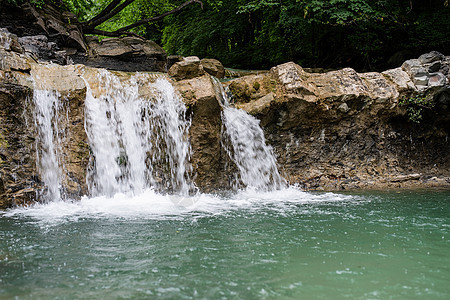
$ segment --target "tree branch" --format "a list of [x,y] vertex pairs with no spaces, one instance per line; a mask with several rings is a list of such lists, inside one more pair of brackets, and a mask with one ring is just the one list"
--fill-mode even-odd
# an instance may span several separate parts
[[106,21],[110,19],[119,13],[126,7],[135,1],[136,0],[127,0],[115,8],[110,12],[103,16],[99,17],[96,21],[88,25],[90,25],[92,29],[96,27]]
[[107,20],[122,10],[134,0],[127,0],[108,14],[105,14],[92,23],[87,22],[86,21],[87,25],[83,26],[84,33],[88,33],[113,37],[117,37],[123,35],[136,35],[128,31],[128,30],[150,22],[154,22],[160,20],[169,15],[177,13],[183,9],[190,4],[197,3],[201,4],[201,8],[203,9],[203,5],[202,1],[198,0],[189,0],[185,2],[176,8],[172,10],[151,18],[144,19],[124,27],[120,28],[115,31],[111,32],[96,29],[94,28]]
[[154,22],[160,20],[169,15],[177,13],[187,6],[194,3],[200,3],[203,8],[203,4],[201,1],[197,0],[190,0],[185,2],[176,8],[172,10],[162,14],[161,15],[139,21],[130,25],[121,28],[115,31],[115,32],[119,32],[128,31],[128,30],[139,26],[150,22]]
[[81,23],[82,26],[89,26],[89,24],[91,24],[108,13],[122,1],[120,0],[114,0],[98,14],[89,20]]

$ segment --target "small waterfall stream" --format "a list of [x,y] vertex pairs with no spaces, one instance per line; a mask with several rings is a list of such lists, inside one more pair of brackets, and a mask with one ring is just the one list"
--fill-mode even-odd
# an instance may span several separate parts
[[59,139],[58,126],[59,102],[59,96],[56,92],[44,90],[34,90],[33,101],[35,108],[33,116],[34,116],[35,127],[37,128],[38,134],[36,141],[37,157],[37,164],[43,180],[47,187],[44,196],[44,201],[49,201],[62,198],[60,190],[61,186],[61,177],[58,150]]
[[221,83],[216,79],[214,80],[216,92],[221,99],[224,107],[222,114],[223,130],[223,144],[226,151],[239,170],[239,177],[241,182],[244,186],[264,191],[280,189],[286,186],[285,180],[280,176],[276,163],[272,148],[266,144],[264,133],[262,129],[259,125],[260,121],[243,110],[231,107],[228,96]]
[[[190,169],[189,162],[189,143],[186,137],[190,124],[184,117],[185,111],[185,106],[175,93],[174,88],[167,80],[160,78],[149,86],[152,99],[147,99],[140,96],[139,89],[144,84],[148,84],[152,80],[145,74],[136,74],[126,84],[121,82],[118,77],[103,69],[99,74],[98,80],[104,93],[99,96],[95,97],[87,80],[86,113],[86,122],[85,127],[94,158],[94,166],[90,173],[90,191],[93,196],[104,195],[112,196],[119,192],[137,194],[148,188],[154,187],[163,190],[168,190],[175,193],[186,195],[193,189],[193,185],[190,181],[187,173]],[[168,172],[170,176],[163,176]]]

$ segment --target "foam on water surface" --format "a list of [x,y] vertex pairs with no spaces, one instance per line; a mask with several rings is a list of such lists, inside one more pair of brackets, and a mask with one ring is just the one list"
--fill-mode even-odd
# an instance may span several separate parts
[[220,215],[226,214],[235,211],[244,211],[251,212],[265,209],[278,211],[289,210],[294,206],[309,203],[344,201],[353,201],[356,197],[332,193],[313,194],[302,191],[294,186],[280,190],[262,192],[251,188],[227,195],[204,194],[200,193],[192,196],[161,194],[149,188],[139,195],[117,193],[111,197],[104,196],[90,197],[84,197],[79,201],[61,201],[35,205],[7,210],[3,215],[10,217],[14,216],[29,217],[37,221],[50,224],[77,220],[84,218],[109,218],[132,219],[168,219],[191,218]]

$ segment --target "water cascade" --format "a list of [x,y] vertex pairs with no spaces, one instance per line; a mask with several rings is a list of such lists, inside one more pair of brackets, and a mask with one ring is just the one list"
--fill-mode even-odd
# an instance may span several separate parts
[[239,170],[239,177],[240,181],[244,186],[254,188],[258,190],[271,190],[280,189],[286,186],[285,180],[280,175],[276,163],[272,148],[266,144],[263,130],[259,125],[260,121],[243,110],[231,107],[228,96],[221,83],[216,78],[215,83],[216,94],[222,99],[224,108],[222,114],[223,131],[222,133],[224,146],[226,151]]
[[[160,78],[151,84],[152,78],[147,74],[136,74],[128,81],[124,83],[115,75],[105,70],[101,70],[98,76],[99,89],[101,93],[97,95],[93,92],[87,80],[86,113],[86,122],[85,127],[94,158],[94,163],[89,175],[90,193],[95,196],[102,195],[112,196],[118,192],[137,194],[148,188],[152,187],[185,195],[194,189],[189,179],[189,143],[186,137],[190,123],[184,118],[185,106],[175,93],[173,87],[167,80]],[[149,89],[150,98],[146,98],[139,93],[141,88]]]
[[48,201],[61,198],[61,176],[59,164],[59,153],[58,149],[59,141],[58,123],[59,111],[59,96],[56,92],[44,90],[34,90],[33,98],[34,108],[34,120],[38,133],[36,141],[37,157],[37,161],[38,169],[41,173],[42,178],[47,187],[44,196],[44,200]]
[[[86,86],[86,97],[84,103],[85,122],[84,126],[91,154],[86,180],[90,196],[101,196],[112,197],[119,193],[136,196],[150,189],[160,192],[186,196],[197,191],[191,179],[192,168],[190,164],[190,145],[188,139],[190,121],[186,119],[186,108],[170,83],[160,75],[140,73],[130,76],[100,69],[93,73],[81,74]],[[263,131],[259,125],[259,121],[242,110],[232,108],[220,82],[215,82],[218,96],[223,99],[222,124],[222,145],[237,168],[235,187],[251,187],[259,191],[268,191],[280,189],[286,186],[284,179],[279,174],[271,147],[266,145]],[[58,111],[62,111],[60,101],[61,96],[54,91],[34,89],[35,125],[39,133],[37,141],[38,165],[42,179],[47,188],[45,196],[46,201],[60,199],[64,196],[62,180],[65,176],[63,158],[59,157],[61,143],[58,131],[59,116]]]

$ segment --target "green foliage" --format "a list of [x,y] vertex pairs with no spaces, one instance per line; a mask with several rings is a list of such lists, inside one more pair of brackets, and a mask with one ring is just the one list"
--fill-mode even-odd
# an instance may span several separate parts
[[[52,2],[54,1],[37,0],[31,0],[30,3],[36,7],[40,8],[47,2]],[[17,5],[23,4],[26,1],[24,0],[7,0],[10,4]]]
[[409,120],[415,123],[419,123],[423,118],[423,110],[426,109],[431,110],[435,104],[432,96],[418,93],[409,97],[404,97],[400,99],[399,104],[401,106],[405,106],[406,108]]
[[[169,16],[160,21],[140,26],[130,31],[155,41],[163,46],[169,54],[194,55],[219,59],[227,66],[236,68],[265,69],[277,64],[289,61],[293,61],[305,67],[339,68],[344,66],[353,67],[359,71],[372,70],[381,70],[398,66],[398,64],[388,64],[388,59],[398,52],[406,53],[404,59],[417,57],[425,52],[436,50],[447,54],[450,43],[450,36],[447,29],[450,25],[450,8],[447,0],[297,0],[203,0],[203,10],[197,4],[188,6],[178,14]],[[182,4],[186,0],[136,0],[117,15],[96,28],[107,31],[113,31],[142,19],[162,14]],[[88,21],[109,4],[111,0],[31,0],[35,3],[61,3],[77,15],[80,21]],[[12,3],[19,3],[24,0],[6,0]]]

